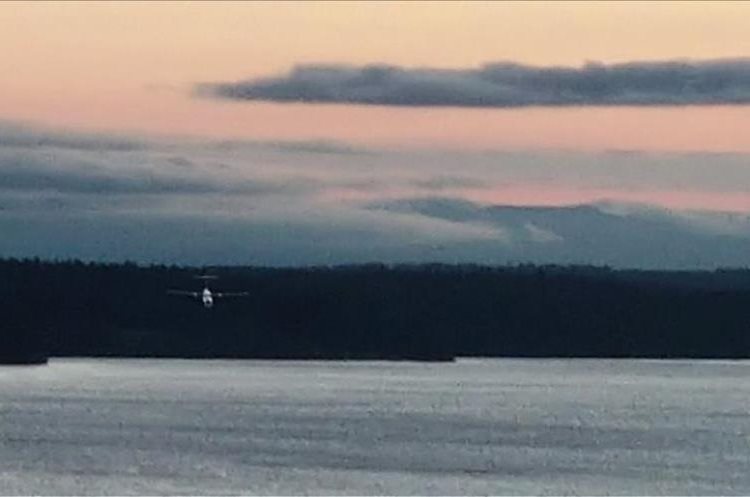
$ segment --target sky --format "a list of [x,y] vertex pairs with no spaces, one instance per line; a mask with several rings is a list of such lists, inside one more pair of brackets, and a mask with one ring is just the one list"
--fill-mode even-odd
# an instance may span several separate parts
[[[718,254],[716,235],[738,242],[750,238],[745,217],[750,205],[750,2],[410,2],[3,2],[0,9],[0,225],[0,255],[205,263],[327,264],[384,260],[506,263],[522,260],[652,266],[668,265],[663,246],[638,255],[607,255],[616,248],[585,249],[580,238],[607,236],[597,231],[569,232],[548,216],[580,216],[575,206],[590,206],[613,220],[598,230],[635,220],[657,222],[707,248],[685,254],[679,267],[748,264],[741,251]],[[487,211],[494,205],[544,209],[545,220],[519,220],[505,212]],[[632,235],[627,241],[634,246],[645,242]]]

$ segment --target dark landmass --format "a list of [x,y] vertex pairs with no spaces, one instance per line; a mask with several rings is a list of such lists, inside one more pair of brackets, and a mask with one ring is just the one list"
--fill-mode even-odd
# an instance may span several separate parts
[[[5,259],[0,261],[0,362],[61,356],[225,358],[450,360],[457,356],[536,357],[746,358],[750,357],[750,270],[692,271],[634,271],[582,266],[537,266],[489,267],[469,265],[372,265],[283,269],[248,267],[187,268],[179,267]],[[250,297],[221,300],[210,310],[190,298],[166,295],[167,288],[200,289],[200,283],[191,277],[204,271],[220,276],[213,284],[216,290],[249,291]]]
[[31,354],[14,354],[13,351],[8,351],[8,356],[0,356],[0,365],[43,365],[48,363],[48,357],[42,352]]
[[[30,323],[31,327],[25,327],[19,326],[19,321],[8,318],[13,312],[8,310],[4,304],[0,304],[2,323],[0,327],[0,365],[39,365],[48,363],[47,344],[47,338],[40,327],[35,326]],[[0,295],[3,299],[8,298],[4,295]]]

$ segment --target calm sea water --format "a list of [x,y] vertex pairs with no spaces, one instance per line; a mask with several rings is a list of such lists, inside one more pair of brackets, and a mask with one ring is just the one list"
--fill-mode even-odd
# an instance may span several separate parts
[[750,494],[750,362],[591,360],[462,360],[454,363],[218,361],[54,359],[47,367],[0,367],[0,494],[648,494]]

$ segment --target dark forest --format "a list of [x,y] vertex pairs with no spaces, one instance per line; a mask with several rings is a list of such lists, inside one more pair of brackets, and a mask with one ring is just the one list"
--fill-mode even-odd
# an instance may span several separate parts
[[[227,358],[364,359],[450,360],[458,356],[538,357],[745,358],[749,357],[750,271],[676,272],[614,270],[602,267],[430,265],[373,265],[297,268],[140,266],[132,263],[112,264],[0,259],[0,357],[5,362],[33,362],[51,356]],[[216,291],[249,291],[249,297],[221,300],[211,309],[204,309],[200,302],[186,297],[166,295],[170,287],[200,291],[201,283],[192,277],[204,272],[221,277],[210,285]]]

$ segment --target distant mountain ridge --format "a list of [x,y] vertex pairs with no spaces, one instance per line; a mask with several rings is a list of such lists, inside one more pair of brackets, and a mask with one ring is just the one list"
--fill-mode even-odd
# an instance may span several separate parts
[[504,230],[508,234],[509,242],[506,246],[495,246],[482,262],[491,263],[525,262],[540,264],[582,264],[605,265],[621,268],[662,269],[713,269],[721,267],[750,267],[750,219],[745,215],[717,213],[675,213],[667,210],[645,206],[609,204],[605,203],[557,207],[492,205],[484,206],[467,201],[444,198],[405,199],[371,205],[370,209],[382,209],[404,213],[411,213],[448,221],[477,224]]

